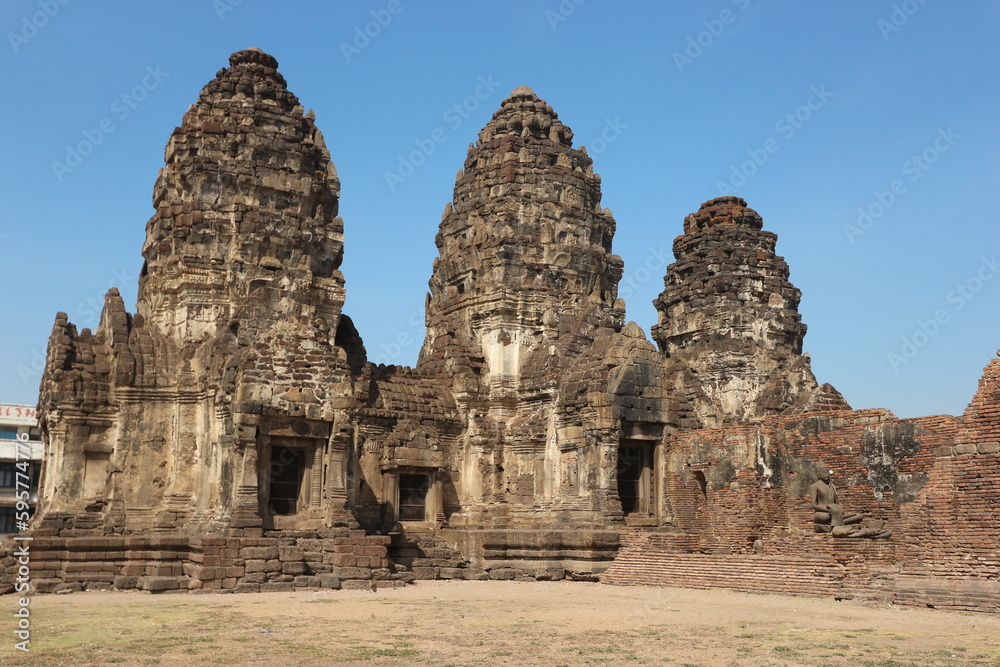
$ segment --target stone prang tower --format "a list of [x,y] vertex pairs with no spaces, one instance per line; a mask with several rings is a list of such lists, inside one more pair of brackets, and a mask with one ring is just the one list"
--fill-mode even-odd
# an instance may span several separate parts
[[601,208],[600,180],[587,153],[572,147],[573,131],[559,120],[554,110],[525,85],[514,91],[479,134],[479,141],[471,147],[456,182],[453,201],[447,205],[436,241],[441,256],[435,262],[427,308],[428,335],[418,366],[430,369],[443,364],[452,370],[481,358],[474,368],[481,369],[486,387],[497,397],[517,391],[528,354],[547,341],[571,330],[575,319],[584,313],[606,325],[621,328],[622,309],[615,310],[617,285],[622,273],[622,259],[610,251],[615,224],[610,211]]
[[797,310],[802,293],[789,282],[789,269],[783,258],[775,254],[776,234],[763,230],[762,218],[739,197],[721,197],[707,202],[684,220],[684,233],[674,241],[675,263],[668,266],[664,290],[654,302],[660,318],[652,333],[664,357],[674,391],[686,409],[681,419],[684,425],[710,427],[744,423],[757,416],[850,408],[839,393],[829,384],[819,387],[810,369],[809,357],[801,352],[806,329]]
[[288,455],[306,481],[297,492],[296,525],[319,527],[334,522],[346,499],[339,475],[326,484],[319,473],[333,455],[334,396],[352,395],[351,377],[364,361],[364,351],[349,319],[340,315],[345,293],[342,273],[343,223],[338,214],[339,182],[323,137],[276,70],[277,60],[255,48],[233,54],[229,64],[203,90],[170,138],[153,194],[154,214],[147,225],[136,315],[128,315],[116,290],[109,292],[98,330],[80,332],[59,313],[53,330],[41,394],[42,426],[50,443],[46,462],[53,474],[46,476],[44,524],[56,530],[120,532],[230,530],[273,524],[268,466],[274,450]]
[[601,491],[614,483],[614,458],[626,419],[626,437],[650,437],[661,433],[667,418],[655,350],[635,324],[624,325],[624,302],[616,297],[623,261],[611,251],[616,222],[601,204],[600,180],[585,149],[572,147],[573,132],[528,86],[515,89],[480,132],[457,178],[453,199],[446,207],[436,240],[441,256],[435,260],[427,306],[427,335],[416,371],[422,375],[448,379],[464,431],[448,457],[448,481],[455,480],[456,507],[448,513],[450,524],[476,528],[524,525],[598,526],[622,512],[617,496]]

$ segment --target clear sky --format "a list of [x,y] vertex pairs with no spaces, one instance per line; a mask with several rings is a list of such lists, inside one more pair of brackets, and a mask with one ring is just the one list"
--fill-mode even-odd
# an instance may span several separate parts
[[248,0],[89,3],[81,0],[5,0],[0,6],[6,91],[0,100],[2,137],[0,247],[4,324],[0,332],[0,401],[35,403],[48,334],[57,311],[66,311],[79,328],[96,326],[104,291],[117,285],[133,310],[145,223],[152,214],[151,193],[170,131],[232,52],[256,45],[275,56],[290,88],[317,116],[342,181],[348,314],[356,321],[372,360],[413,365],[422,339],[424,294],[435,255],[434,235],[468,146],[502,100],[518,85],[529,85],[555,109],[594,158],[605,200],[619,224],[613,247],[627,267],[621,289],[629,317],[647,331],[657,317],[652,306],[684,217],[718,194],[737,193],[762,215],[803,294],[801,313],[809,328],[804,347],[821,382],[832,382],[856,408],[887,407],[903,417],[964,411],[984,367],[1000,347],[1000,245],[998,238],[1000,155],[1000,2],[921,0],[789,3],[770,0],[611,3],[598,0],[544,0],[536,2],[268,2]]

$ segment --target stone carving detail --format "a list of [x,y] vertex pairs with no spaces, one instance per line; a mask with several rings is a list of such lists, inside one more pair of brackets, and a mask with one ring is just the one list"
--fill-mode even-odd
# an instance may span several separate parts
[[[514,90],[470,146],[463,170],[458,173],[452,201],[446,206],[436,241],[441,256],[434,263],[427,306],[427,335],[417,367],[418,373],[449,379],[460,411],[466,409],[464,432],[445,456],[464,483],[462,509],[450,518],[451,525],[514,524],[506,515],[523,513],[535,522],[560,515],[566,526],[621,514],[613,495],[599,489],[615,474],[600,452],[617,448],[621,419],[663,425],[665,389],[654,349],[636,325],[624,323],[624,302],[616,297],[623,261],[610,250],[616,225],[610,211],[601,207],[600,180],[586,151],[572,146],[573,133],[549,105],[525,85]],[[559,453],[562,448],[574,448],[573,455]]]
[[581,314],[593,310],[592,319],[605,326],[621,329],[623,310],[615,301],[623,260],[610,252],[615,223],[609,210],[600,208],[600,182],[586,153],[572,147],[573,132],[560,121],[554,110],[524,85],[514,91],[479,134],[478,142],[470,146],[463,170],[459,172],[452,201],[446,207],[436,240],[441,255],[435,262],[427,308],[428,335],[418,364],[420,368],[482,371],[485,387],[502,394],[515,389],[529,352],[569,332]]

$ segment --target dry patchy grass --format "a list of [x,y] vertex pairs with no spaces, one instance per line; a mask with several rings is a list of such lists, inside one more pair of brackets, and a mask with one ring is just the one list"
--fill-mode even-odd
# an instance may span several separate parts
[[[137,593],[88,593],[37,597],[32,600],[31,653],[16,652],[11,632],[6,646],[0,648],[0,664],[47,665],[282,665],[625,665],[837,665],[871,667],[924,665],[1000,667],[1000,617],[922,610],[863,607],[821,599],[648,587],[618,588],[585,583],[423,582],[405,589],[257,595],[152,595]],[[6,619],[15,606],[14,597],[0,599]]]

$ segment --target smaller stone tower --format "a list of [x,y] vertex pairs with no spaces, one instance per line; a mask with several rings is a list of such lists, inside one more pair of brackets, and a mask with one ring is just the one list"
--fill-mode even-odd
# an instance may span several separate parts
[[720,197],[707,202],[684,220],[684,234],[673,241],[676,262],[667,267],[664,290],[654,302],[660,316],[651,333],[666,361],[682,405],[686,404],[685,425],[711,427],[745,422],[757,416],[822,409],[850,409],[840,394],[829,384],[819,387],[812,373],[808,355],[802,355],[802,343],[806,330],[797,309],[802,293],[789,282],[789,269],[783,258],[775,254],[776,234],[762,230],[762,218],[739,197]]

